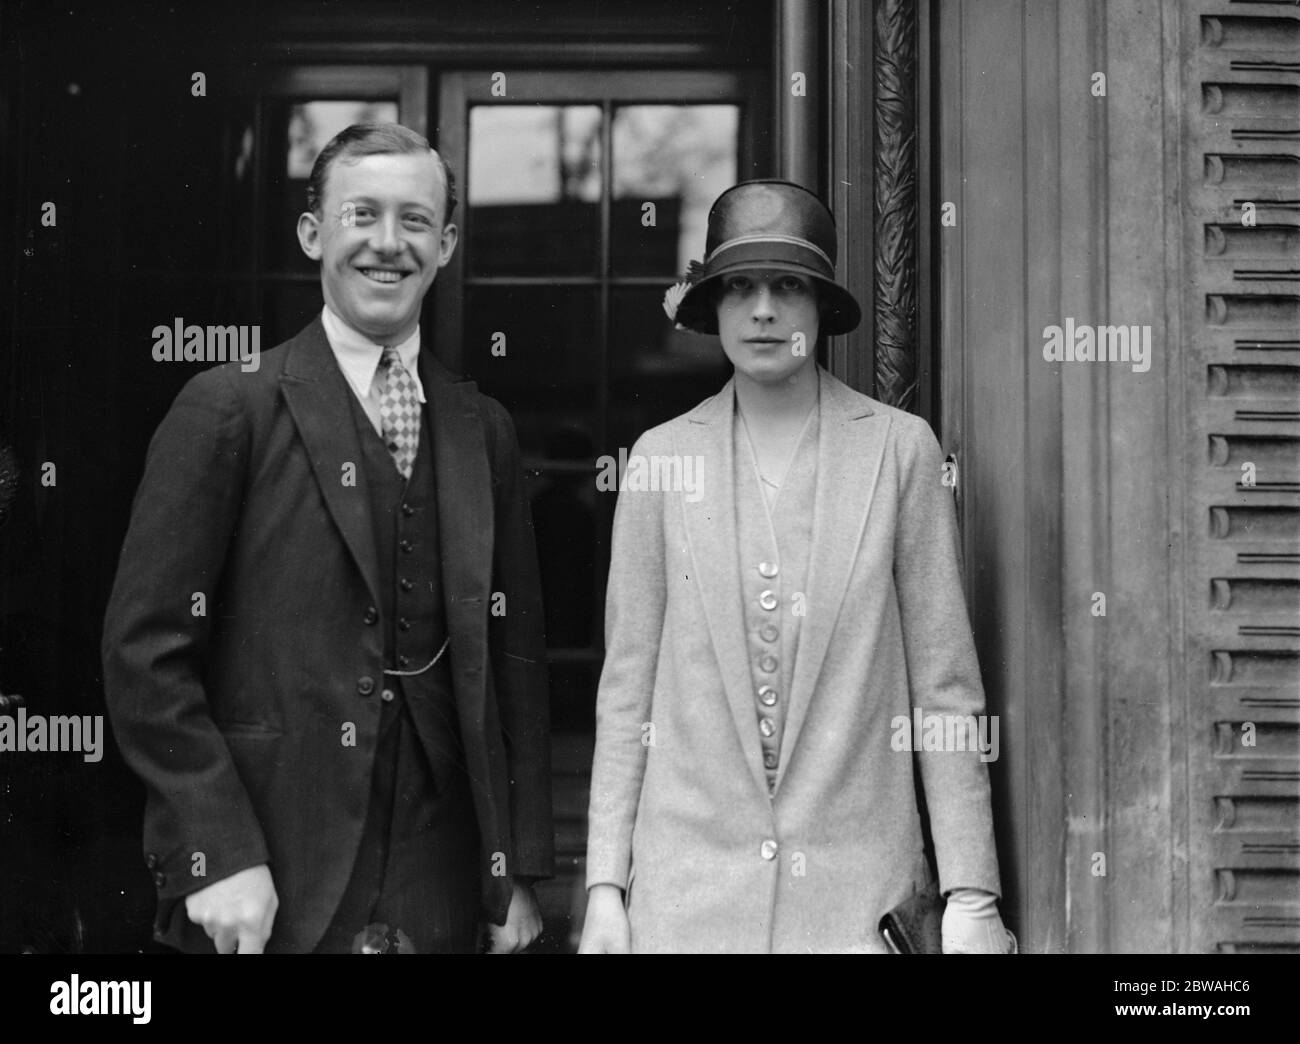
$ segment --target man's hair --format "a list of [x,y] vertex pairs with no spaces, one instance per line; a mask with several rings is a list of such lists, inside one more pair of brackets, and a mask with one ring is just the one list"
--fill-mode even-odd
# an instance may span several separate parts
[[[344,161],[370,155],[413,154],[434,152],[425,137],[397,123],[362,123],[352,125],[339,132],[321,151],[314,162],[307,186],[307,208],[321,218],[329,168],[336,159]],[[443,225],[450,221],[457,202],[454,176],[446,160],[437,154],[442,167],[446,190]]]

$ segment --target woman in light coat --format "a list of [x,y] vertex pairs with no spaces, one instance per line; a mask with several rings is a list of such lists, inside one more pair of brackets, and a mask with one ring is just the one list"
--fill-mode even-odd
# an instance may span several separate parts
[[738,184],[718,198],[710,214],[705,262],[667,296],[664,306],[681,327],[719,335],[735,374],[716,396],[640,437],[628,458],[617,505],[607,600],[606,657],[599,687],[587,858],[588,905],[581,952],[884,952],[881,916],[936,884],[925,852],[914,775],[918,770],[932,830],[945,952],[1005,952],[1010,942],[996,910],[999,889],[986,762],[996,755],[960,582],[955,514],[938,444],[925,421],[854,392],[814,362],[818,335],[851,331],[861,318],[858,303],[834,278],[834,219],[814,195],[789,182],[761,181]]

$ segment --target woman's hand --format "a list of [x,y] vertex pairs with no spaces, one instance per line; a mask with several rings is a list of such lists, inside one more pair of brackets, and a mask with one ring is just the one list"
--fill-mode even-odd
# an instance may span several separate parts
[[622,890],[611,884],[596,884],[589,889],[588,902],[583,930],[578,950],[579,954],[630,954],[630,924],[624,904]]
[[954,889],[948,896],[941,927],[942,948],[943,954],[1003,954],[1015,952],[1015,937],[1005,929],[997,909],[997,897],[990,893],[975,889]]

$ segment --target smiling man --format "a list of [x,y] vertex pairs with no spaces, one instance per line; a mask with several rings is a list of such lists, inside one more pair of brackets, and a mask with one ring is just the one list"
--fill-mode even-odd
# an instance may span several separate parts
[[515,952],[530,944],[542,928],[530,882],[553,873],[547,687],[536,553],[513,425],[502,407],[441,367],[422,343],[419,319],[424,296],[457,247],[454,178],[422,136],[396,124],[349,126],[327,145],[315,163],[297,233],[304,253],[320,264],[324,309],[298,336],[268,352],[253,374],[232,363],[199,373],[183,388],[151,443],[106,618],[103,648],[107,700],[121,750],[146,785],[145,855],[160,895],[155,937],[183,950],[212,952],[464,952],[476,949],[485,922],[491,952]]

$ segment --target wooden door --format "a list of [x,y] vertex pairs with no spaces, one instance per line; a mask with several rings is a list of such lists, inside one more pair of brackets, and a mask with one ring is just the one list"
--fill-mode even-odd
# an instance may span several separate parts
[[529,485],[542,574],[551,675],[554,783],[559,876],[540,888],[550,948],[575,946],[585,905],[586,816],[594,732],[595,693],[603,656],[603,605],[615,493],[597,487],[598,460],[629,449],[642,432],[693,407],[722,386],[728,371],[718,339],[674,331],[661,307],[664,292],[702,252],[709,206],[724,188],[765,171],[766,96],[753,78],[735,72],[543,71],[506,69],[447,73],[441,77],[438,149],[463,178],[460,247],[435,285],[437,354],[509,409],[519,434]]

